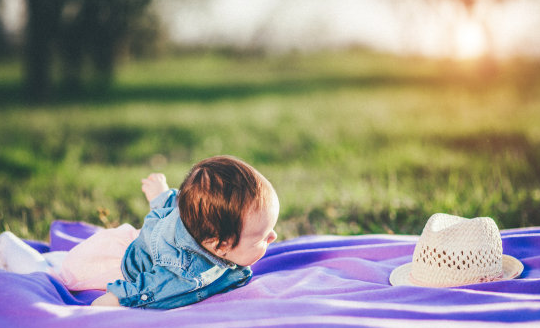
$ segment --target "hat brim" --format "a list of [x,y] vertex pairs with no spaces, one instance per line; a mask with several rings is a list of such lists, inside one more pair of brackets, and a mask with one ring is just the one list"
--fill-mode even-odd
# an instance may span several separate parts
[[[389,280],[391,285],[396,286],[421,286],[410,281],[410,275],[412,268],[412,263],[407,263],[396,268],[392,271]],[[503,254],[502,262],[503,264],[503,277],[497,280],[508,280],[516,278],[520,276],[524,268],[523,264],[517,259],[511,256]]]

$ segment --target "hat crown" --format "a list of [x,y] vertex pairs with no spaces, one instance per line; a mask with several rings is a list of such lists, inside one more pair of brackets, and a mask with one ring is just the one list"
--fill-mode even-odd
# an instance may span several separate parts
[[415,248],[412,265],[410,279],[419,285],[442,287],[463,285],[496,280],[502,277],[503,273],[502,246],[501,236],[496,224],[491,218],[485,217],[470,219],[439,213],[430,217]]

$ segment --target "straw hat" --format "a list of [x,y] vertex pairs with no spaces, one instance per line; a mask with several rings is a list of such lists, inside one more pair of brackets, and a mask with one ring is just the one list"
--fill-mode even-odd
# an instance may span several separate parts
[[518,277],[524,269],[523,264],[514,257],[502,254],[502,241],[497,225],[491,218],[483,217],[468,219],[451,215],[438,213],[431,216],[426,224],[415,248],[412,261],[393,270],[389,278],[391,285],[411,285],[431,287],[451,287],[492,281],[512,279]]

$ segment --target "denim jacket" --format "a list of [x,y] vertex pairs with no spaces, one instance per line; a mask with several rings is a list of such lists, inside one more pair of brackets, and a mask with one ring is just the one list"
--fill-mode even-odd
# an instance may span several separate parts
[[217,257],[210,253],[196,242],[186,229],[180,217],[175,201],[178,191],[172,189],[163,193],[151,202],[152,211],[146,217],[138,238],[133,241],[126,250],[121,266],[125,280],[119,280],[108,284],[107,290],[117,296],[120,304],[129,307],[168,309],[183,306],[197,302],[216,294],[244,285],[251,278],[252,272],[250,267],[243,267]]

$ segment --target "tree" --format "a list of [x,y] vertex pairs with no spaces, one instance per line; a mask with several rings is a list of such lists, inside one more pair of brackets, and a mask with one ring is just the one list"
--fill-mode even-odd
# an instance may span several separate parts
[[107,87],[112,80],[117,57],[130,30],[145,13],[152,0],[27,0],[28,22],[26,40],[26,83],[28,94],[31,100],[43,101],[49,97],[51,90],[51,68],[53,56],[56,50],[61,60],[62,70],[64,74],[65,85],[69,86],[71,91],[77,91],[81,86],[83,78],[82,69],[86,59],[91,63],[94,70],[98,86]]
[[50,0],[46,1],[38,0],[27,0],[27,13],[28,17],[26,41],[25,54],[25,61],[26,75],[25,82],[27,93],[31,101],[43,101],[49,97],[51,90],[51,82],[50,69],[52,61],[53,51],[53,41],[57,33],[61,11],[65,0]]
[[[4,16],[0,15],[0,57],[5,56],[8,52],[9,54],[9,47],[10,49],[9,43],[7,39],[6,33],[3,21],[2,22],[3,17]],[[3,7],[4,5],[3,1],[0,0],[0,14],[4,9]]]
[[70,79],[78,78],[80,83],[81,67],[84,53],[88,53],[90,60],[94,66],[99,86],[108,86],[112,80],[117,56],[125,43],[127,36],[143,15],[151,0],[81,0],[79,10],[72,21],[64,24],[62,29],[64,38],[62,46],[65,59],[72,67],[73,72],[79,75],[70,77]]
[[[485,55],[487,57],[492,57],[493,52],[494,48],[494,39],[492,31],[488,25],[486,20],[486,16],[490,10],[485,8],[493,7],[493,5],[502,3],[508,0],[481,0],[483,1],[475,0],[424,0],[425,2],[435,4],[440,3],[444,1],[449,1],[454,3],[464,9],[468,16],[472,19],[476,21],[482,26],[482,30],[486,44]],[[481,4],[484,5],[484,11],[480,11],[479,8]]]
[[[477,27],[482,36],[478,39],[483,43],[478,49],[483,53],[477,54],[477,63],[476,67],[478,75],[486,79],[490,79],[498,73],[498,64],[496,56],[496,46],[493,25],[491,25],[489,19],[494,10],[498,9],[497,6],[509,0],[408,0],[392,2],[397,12],[403,15],[402,20],[408,23],[412,21],[417,24],[409,24],[412,28],[404,28],[402,31],[405,40],[412,40],[416,37],[417,27],[423,25],[427,20],[436,21],[447,36],[442,38],[445,40],[439,44],[441,54],[446,54],[452,57],[460,55],[460,52],[471,49],[464,49],[464,44],[459,44],[457,29],[461,28],[459,25],[465,19]],[[418,15],[419,9],[424,11],[425,15]],[[425,17],[428,15],[434,15],[434,17]],[[463,38],[463,33],[462,31],[460,37]],[[404,45],[409,46],[413,43]]]
[[5,30],[0,16],[0,57],[5,55],[10,52],[9,51],[10,46],[6,36]]
[[489,13],[489,9],[495,5],[508,1],[506,0],[428,0],[423,1],[435,3],[443,1],[450,1],[456,4],[465,10],[470,19],[474,20],[479,23],[484,37],[485,47],[481,64],[479,68],[482,75],[487,78],[493,77],[498,71],[496,58],[495,57],[495,45],[493,32],[488,24],[487,20],[486,20]]

